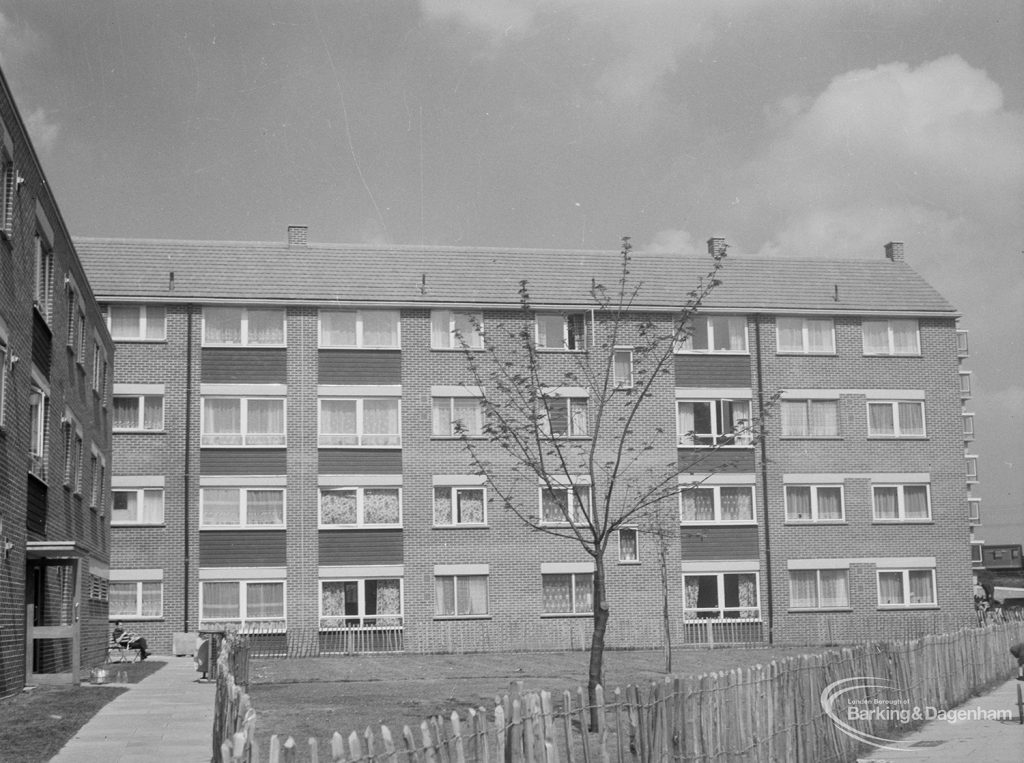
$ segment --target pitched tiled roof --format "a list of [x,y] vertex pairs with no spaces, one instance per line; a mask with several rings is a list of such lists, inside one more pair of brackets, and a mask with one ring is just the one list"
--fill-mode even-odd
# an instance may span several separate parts
[[[592,306],[590,288],[594,281],[614,287],[621,261],[618,251],[579,251],[338,245],[288,246],[282,243],[80,238],[74,243],[99,300],[235,301],[275,301],[305,304],[497,305],[518,303],[519,284],[525,278],[534,306]],[[721,283],[704,304],[709,308],[772,312],[818,310],[830,312],[933,313],[955,315],[953,307],[906,263],[889,261],[880,254],[877,260],[847,260],[727,257],[720,275]],[[711,258],[632,252],[631,276],[641,283],[638,304],[652,309],[678,308],[711,267]]]

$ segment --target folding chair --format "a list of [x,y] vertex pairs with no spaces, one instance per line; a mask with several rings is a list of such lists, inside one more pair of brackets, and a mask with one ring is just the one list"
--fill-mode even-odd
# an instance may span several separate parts
[[107,663],[131,663],[140,661],[140,653],[138,649],[129,647],[130,639],[123,637],[118,641],[111,641],[107,649]]

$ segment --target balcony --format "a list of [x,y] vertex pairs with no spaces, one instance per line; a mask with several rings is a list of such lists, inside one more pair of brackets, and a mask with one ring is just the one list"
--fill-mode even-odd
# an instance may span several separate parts
[[33,453],[27,454],[28,462],[28,473],[42,482],[46,482],[47,478],[47,464],[43,456]]
[[975,440],[974,421],[974,413],[962,413],[963,438],[965,443]]
[[981,516],[981,499],[974,498],[967,500],[968,505],[969,523],[972,527],[976,527],[982,525]]
[[959,372],[960,386],[960,395],[961,399],[968,399],[972,396],[971,387],[971,372],[967,371],[967,372],[961,371],[963,372]]
[[978,483],[978,455],[966,455],[965,458],[966,476],[966,480],[969,485]]
[[964,330],[956,330],[957,348],[957,357],[961,359],[969,357],[968,331]]

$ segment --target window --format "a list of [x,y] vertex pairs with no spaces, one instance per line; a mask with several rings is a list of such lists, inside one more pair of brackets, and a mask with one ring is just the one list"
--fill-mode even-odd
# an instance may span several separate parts
[[285,527],[285,492],[284,488],[252,487],[203,487],[200,491],[200,523],[202,528],[208,529],[213,527],[234,528],[250,528]]
[[618,531],[618,559],[620,563],[639,563],[638,546],[638,532],[636,528],[622,527]]
[[970,524],[977,526],[981,526],[981,499],[974,498],[967,499],[969,519]]
[[65,452],[64,475],[64,484],[69,487],[77,494],[81,494],[81,478],[83,451],[83,436],[73,419],[66,418],[63,424]]
[[162,618],[162,581],[112,581],[109,585],[109,619],[126,618]]
[[868,355],[920,355],[918,320],[914,319],[890,319],[888,320],[864,320],[862,325],[863,335],[863,354]]
[[969,357],[969,353],[968,330],[956,330],[956,340],[957,358],[965,358]]
[[932,606],[936,605],[935,592],[934,569],[904,569],[902,570],[881,570],[877,571],[878,587],[878,606],[883,607],[907,607]]
[[163,395],[113,395],[113,410],[114,414],[113,427],[114,431],[163,431]]
[[320,488],[320,527],[358,527],[401,526],[401,490],[397,487],[385,487],[356,487]]
[[12,157],[7,147],[8,141],[4,140],[8,135],[7,131],[0,125],[0,173],[0,232],[4,233],[8,238],[13,235],[14,199],[17,179]]
[[470,436],[481,436],[483,432],[483,411],[480,398],[474,397],[433,397],[432,402],[432,434],[436,437],[450,437],[463,435]]
[[678,352],[706,353],[747,353],[747,322],[745,316],[696,315],[692,321],[692,333],[682,341],[677,349]]
[[613,357],[613,379],[615,388],[631,388],[633,385],[633,354],[631,349],[615,349]]
[[112,338],[116,341],[161,341],[165,339],[165,330],[166,310],[164,306],[142,305],[129,305],[111,304],[108,308],[107,322]]
[[844,520],[843,489],[837,485],[787,485],[785,489],[786,521],[807,521],[820,522]]
[[285,402],[283,398],[203,397],[202,447],[280,447],[285,445]]
[[91,488],[89,506],[94,509],[99,507],[102,501],[104,472],[102,458],[93,447],[90,463],[90,484]]
[[973,396],[972,395],[971,372],[967,371],[959,371],[960,395],[962,399],[967,399]]
[[164,520],[164,492],[162,488],[151,488],[121,489],[112,489],[113,505],[111,517],[111,525],[143,525],[162,524]]
[[684,489],[680,493],[681,523],[714,523],[737,522],[750,523],[754,522],[754,489],[752,485],[703,485],[705,486]]
[[869,401],[867,405],[868,415],[868,435],[874,437],[925,437],[924,405],[923,401],[887,401],[883,402]]
[[388,310],[320,310],[320,347],[398,349],[400,345],[400,315],[398,311]]
[[680,446],[689,447],[735,446],[746,447],[752,445],[752,433],[750,429],[750,400],[742,400],[720,399],[720,400],[679,401],[677,406],[678,442]]
[[239,346],[280,346],[285,344],[285,311],[279,308],[206,307],[203,312],[203,343],[208,346],[219,345]]
[[543,400],[545,409],[541,413],[540,427],[543,433],[549,436],[562,437],[586,437],[588,433],[588,422],[587,397],[547,397]]
[[53,255],[52,248],[49,244],[41,235],[37,234],[35,238],[35,285],[34,300],[35,306],[47,323],[50,323],[52,312],[53,280]]
[[760,617],[758,587],[758,572],[722,573],[683,574],[684,598],[684,619],[756,619]]
[[46,481],[46,467],[45,448],[49,417],[50,403],[48,395],[39,387],[34,385],[29,396],[30,412],[29,472],[42,480]]
[[849,598],[848,569],[811,569],[809,570],[790,570],[790,607],[794,609],[823,609],[846,608],[850,607]]
[[0,427],[5,426],[5,419],[8,383],[11,366],[11,356],[7,342],[6,324],[0,318]]
[[975,542],[971,542],[971,563],[976,566],[983,565],[983,543]]
[[965,455],[965,474],[968,483],[978,483],[978,455]]
[[961,413],[963,436],[965,441],[970,441],[974,440],[975,431],[974,430],[974,413]]
[[94,341],[93,367],[92,376],[92,385],[93,389],[102,399],[104,396],[108,371],[108,363],[105,350],[98,341]]
[[879,521],[925,521],[930,520],[930,507],[928,485],[873,485],[874,520]]
[[382,579],[324,580],[320,582],[320,627],[389,626],[400,626],[402,622],[402,580],[398,578],[380,578]]
[[838,437],[838,400],[782,400],[781,405],[782,437]]
[[586,317],[584,313],[563,314],[559,313],[537,313],[535,326],[537,347],[541,349],[568,350],[586,350]]
[[570,573],[566,574],[542,574],[543,614],[593,614],[593,573]]
[[284,581],[254,580],[252,581],[203,581],[201,587],[201,620],[221,623],[228,622],[236,622],[243,624],[254,621],[283,621],[285,617],[285,586]]
[[481,486],[464,487],[454,486],[435,486],[433,502],[434,526],[478,526],[486,524],[486,489]]
[[777,321],[778,334],[777,339],[777,349],[779,353],[822,354],[835,354],[834,324],[832,319],[818,319],[791,317],[787,318],[779,317]]
[[488,612],[488,577],[484,575],[435,575],[435,617],[473,617],[486,616]]
[[464,348],[483,349],[482,322],[482,312],[462,312],[446,310],[433,310],[431,314],[431,348],[436,349],[460,349]]
[[541,488],[541,524],[570,524],[567,517],[571,517],[571,524],[583,525],[588,524],[591,505],[591,497],[589,485],[557,488]]
[[320,426],[319,447],[399,447],[401,443],[400,422],[400,400],[396,398],[323,399],[319,401],[320,406],[319,417]]

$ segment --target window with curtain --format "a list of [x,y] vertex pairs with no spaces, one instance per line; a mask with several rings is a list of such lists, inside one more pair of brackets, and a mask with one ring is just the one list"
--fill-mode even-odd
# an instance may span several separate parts
[[208,621],[236,621],[242,618],[242,612],[240,588],[238,582],[219,582],[203,581],[201,587],[202,600],[201,609],[201,619]]
[[321,627],[389,626],[401,625],[402,609],[401,578],[387,579],[365,579],[321,582]]
[[747,322],[745,316],[696,315],[692,322],[692,333],[682,341],[677,349],[678,352],[722,353],[747,353]]
[[435,617],[463,617],[486,616],[488,612],[487,576],[483,575],[435,576]]
[[588,399],[584,397],[546,397],[544,401],[545,410],[542,411],[540,424],[543,432],[549,436],[562,437],[585,437],[588,433]]
[[357,399],[320,399],[320,422],[319,445],[323,447],[397,447],[401,446],[400,421],[400,402],[398,398],[361,398]]
[[758,573],[736,573],[723,572],[719,573],[696,574],[688,573],[683,575],[684,598],[684,619],[758,619],[760,615],[757,580]]
[[200,507],[201,527],[229,527],[238,528],[255,527],[259,528],[274,527],[283,527],[285,523],[285,490],[281,488],[211,487],[203,487],[200,491]]
[[620,388],[631,388],[633,385],[633,355],[632,350],[626,349],[615,349],[613,359],[613,379],[615,387]]
[[779,317],[777,321],[777,351],[782,353],[819,354],[835,354],[834,324],[832,319],[816,319],[796,317]]
[[438,437],[449,437],[462,435],[471,436],[480,436],[483,432],[483,411],[480,399],[475,397],[434,397],[432,401],[432,435]]
[[924,424],[924,402],[919,400],[911,400],[903,401],[895,400],[893,401],[878,402],[872,401],[868,402],[868,434],[873,437],[924,437],[925,433]]
[[617,533],[618,537],[618,546],[619,550],[618,559],[620,563],[632,563],[639,562],[638,547],[638,532],[636,528],[620,527]]
[[545,524],[569,524],[567,517],[572,517],[572,524],[583,525],[587,524],[591,506],[591,497],[589,485],[549,489],[541,488],[541,521]]
[[481,525],[486,524],[486,491],[484,487],[435,486],[433,503],[434,507],[434,526],[444,526]]
[[354,348],[395,349],[400,348],[400,312],[395,310],[325,310],[320,310],[320,347]]
[[863,351],[865,355],[920,355],[919,326],[917,319],[887,319],[885,320],[864,320],[862,324],[863,330]]
[[930,510],[929,491],[927,485],[907,485],[873,485],[874,520],[879,521],[925,521],[930,520]]
[[482,322],[482,312],[464,312],[448,310],[432,310],[431,315],[431,349],[483,349]]
[[108,307],[108,325],[112,338],[116,341],[134,340],[139,341],[160,341],[165,339],[165,333],[166,310],[163,306],[145,305],[119,305],[113,304]]
[[593,610],[593,573],[571,573],[567,574],[542,574],[542,588],[543,614],[591,614]]
[[401,526],[401,491],[399,487],[369,487],[321,488],[320,493],[320,524],[325,527],[388,526]]
[[249,621],[283,621],[285,617],[285,585],[284,581],[259,580],[240,581],[202,581],[201,589],[200,621],[205,622],[236,622],[244,626]]
[[798,437],[838,437],[838,400],[783,400],[780,405],[783,436]]
[[754,521],[754,490],[752,485],[704,485],[700,487],[686,488],[680,491],[680,523],[706,523],[739,522],[750,523]]
[[786,521],[840,521],[844,520],[843,491],[841,486],[815,485],[787,485],[785,489],[786,507]]
[[121,618],[157,618],[162,617],[162,581],[116,581],[109,584],[108,594],[109,598],[109,615],[110,619]]
[[203,311],[203,322],[204,332],[203,341],[205,345],[280,346],[285,344],[285,312],[283,308],[207,307]]
[[540,349],[571,350],[578,351],[586,349],[586,316],[582,313],[561,314],[557,313],[538,313],[535,318],[535,332],[536,346]]
[[677,404],[677,422],[678,444],[684,447],[736,446],[749,447],[753,442],[752,432],[750,428],[750,400],[719,399],[715,400],[687,401],[681,399]]
[[245,619],[249,620],[284,619],[284,584],[280,582],[255,581],[245,583],[246,606]]
[[790,607],[794,609],[824,609],[849,608],[848,569],[822,569],[820,570],[790,570]]
[[902,570],[879,570],[877,574],[878,578],[878,606],[893,607],[935,606],[936,601],[935,592],[934,569],[904,569]]
[[123,431],[162,431],[164,427],[163,422],[163,395],[114,395],[113,400],[113,429]]
[[137,489],[117,489],[112,491],[113,503],[111,518],[111,525],[152,524],[162,524],[164,520],[164,491],[160,488],[139,488]]
[[203,447],[231,446],[240,447],[280,447],[286,444],[285,425],[285,402],[282,398],[203,397],[202,442]]

